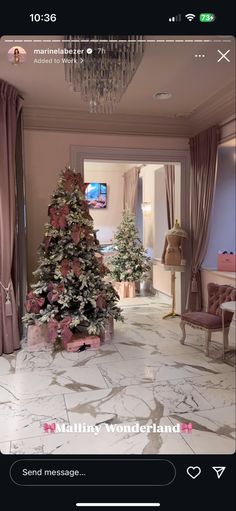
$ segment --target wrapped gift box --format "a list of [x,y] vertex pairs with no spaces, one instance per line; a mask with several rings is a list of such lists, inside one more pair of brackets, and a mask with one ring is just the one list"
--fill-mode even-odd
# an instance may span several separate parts
[[120,299],[125,298],[131,298],[135,297],[135,282],[131,282],[125,281],[127,282],[116,282],[115,284],[115,288],[120,298]]
[[66,345],[66,350],[69,352],[75,352],[79,350],[79,348],[85,344],[87,348],[91,348],[95,349],[100,347],[100,337],[96,336],[91,336],[79,337],[73,336],[71,340]]
[[236,254],[218,254],[218,271],[232,272],[236,272]]
[[47,324],[41,324],[37,322],[33,325],[29,325],[27,331],[27,346],[29,351],[39,351],[43,348],[50,344],[49,339],[48,328]]
[[110,316],[106,321],[105,325],[105,329],[101,332],[100,337],[101,341],[107,343],[105,342],[110,342],[111,340],[114,335],[114,320],[112,316]]
[[127,293],[128,291],[127,297],[131,298],[135,297],[135,282],[129,282],[128,285],[128,289]]

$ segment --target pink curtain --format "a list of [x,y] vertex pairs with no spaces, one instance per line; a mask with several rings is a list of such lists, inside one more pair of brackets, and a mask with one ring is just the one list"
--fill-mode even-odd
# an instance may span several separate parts
[[174,216],[175,204],[175,166],[170,164],[166,164],[168,165],[164,165],[165,173],[165,180],[166,194],[167,212],[168,228],[171,229],[174,225],[175,220]]
[[133,213],[137,212],[136,211],[137,195],[138,187],[139,169],[136,167],[134,167],[125,172],[123,176],[124,178],[124,199],[123,204],[124,210],[129,210]]
[[219,132],[218,127],[214,126],[191,138],[190,143],[191,168],[190,183],[190,221],[191,229],[190,236],[192,253],[191,268],[191,277],[189,285],[187,300],[187,310],[201,310],[202,305],[201,300],[201,287],[200,268],[206,253],[209,233],[209,227],[214,196],[217,172],[217,153],[219,138]]
[[11,353],[20,346],[19,330],[18,325],[18,308],[15,297],[18,290],[14,288],[12,280],[14,251],[14,245],[16,237],[16,168],[15,161],[17,121],[19,115],[22,107],[23,101],[18,92],[15,88],[4,81],[0,80],[0,354],[5,353]]

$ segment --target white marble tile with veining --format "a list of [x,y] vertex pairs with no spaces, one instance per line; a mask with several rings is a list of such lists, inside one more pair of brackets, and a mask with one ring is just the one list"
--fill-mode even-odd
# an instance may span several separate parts
[[156,355],[160,354],[163,355],[184,354],[189,353],[193,354],[198,352],[198,349],[193,347],[181,345],[177,340],[164,340],[159,340],[154,344],[138,341],[137,342],[129,340],[121,340],[121,342],[116,342],[116,347],[124,359],[127,360],[137,358],[144,358],[150,355]]
[[176,381],[172,386],[171,382],[160,382],[155,385],[136,385],[122,388],[122,387],[91,392],[85,392],[78,395],[75,394],[65,395],[65,401],[67,406],[69,419],[71,423],[80,422],[85,422],[92,425],[104,422],[120,422],[134,420],[149,420],[158,424],[161,418],[172,413],[184,413],[188,411],[211,409],[211,405],[196,391],[192,385],[184,382],[180,384]]
[[2,354],[0,357],[0,376],[6,374],[10,374],[14,373],[15,369],[15,353],[18,353],[16,352],[13,354],[8,355]]
[[58,370],[45,369],[30,371],[20,371],[12,375],[4,375],[0,377],[0,403],[3,400],[8,401],[14,399],[24,400],[23,399],[35,398],[42,396],[52,395],[89,390],[95,390],[99,388],[104,388],[107,386],[105,381],[99,370],[96,366],[88,367],[71,367],[64,370],[59,368]]
[[231,454],[235,452],[236,443],[235,434],[235,406],[226,407],[183,414],[180,416],[175,414],[170,417],[173,423],[179,422],[181,420],[187,423],[191,422],[193,427],[192,433],[181,433],[181,435],[196,454]]
[[235,387],[235,374],[233,371],[222,374],[212,375],[206,375],[198,377],[194,377],[187,380],[193,387],[195,389],[215,408],[220,408],[229,406],[234,404],[236,400]]
[[41,435],[43,432],[43,424],[46,422],[68,423],[68,417],[63,396],[53,396],[48,397],[40,397],[36,399],[30,399],[22,401],[14,401],[6,403],[0,405],[0,435],[1,441],[7,441],[18,438],[24,438]]
[[66,351],[57,352],[49,351],[30,352],[25,349],[18,353],[16,359],[16,372],[28,370],[49,369],[53,370],[56,369],[66,369],[72,367],[76,367],[91,366],[96,365],[102,362],[111,363],[121,361],[122,358],[116,347],[113,343],[102,344],[99,349],[90,349],[80,352],[70,353]]
[[207,359],[197,353],[187,355],[176,355],[170,356],[158,355],[154,355],[141,359],[126,360],[122,362],[113,363],[112,365],[104,364],[98,366],[108,385],[113,387],[120,386],[125,386],[139,384],[151,383],[164,380],[171,380],[179,378],[190,378],[194,375],[215,374],[232,371],[232,367],[222,363],[215,363],[211,359]]

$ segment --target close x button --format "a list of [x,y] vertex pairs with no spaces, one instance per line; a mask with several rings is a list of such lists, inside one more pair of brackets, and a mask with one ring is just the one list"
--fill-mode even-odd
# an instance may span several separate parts
[[229,56],[230,50],[231,49],[229,49],[224,52],[218,49],[217,48],[218,55],[219,53],[217,61],[218,63],[224,61],[224,60],[228,62],[229,63],[231,62],[228,56]]

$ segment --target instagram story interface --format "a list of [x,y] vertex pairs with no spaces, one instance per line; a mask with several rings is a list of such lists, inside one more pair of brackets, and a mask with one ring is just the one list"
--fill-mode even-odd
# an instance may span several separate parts
[[[3,454],[112,455],[232,454],[235,450],[235,377],[234,373],[235,341],[235,160],[232,121],[234,115],[235,73],[234,38],[224,36],[154,36],[3,36],[0,41],[2,114],[13,119],[4,133],[4,155],[12,172],[12,154],[16,154],[17,177],[2,200],[1,218],[4,243],[0,279],[0,315],[2,322],[0,369],[0,449]],[[200,475],[200,467],[189,467],[189,475],[193,480]]]

